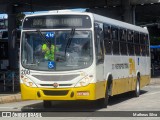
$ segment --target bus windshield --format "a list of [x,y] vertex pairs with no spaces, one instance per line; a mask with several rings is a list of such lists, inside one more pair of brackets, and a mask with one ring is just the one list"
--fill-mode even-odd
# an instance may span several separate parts
[[73,29],[75,30],[63,30],[57,31],[59,30],[53,31],[42,31],[36,30],[38,31],[29,31],[23,32],[22,41],[22,48],[21,59],[22,66],[28,69],[38,70],[51,71],[58,71],[73,70],[82,69],[88,67],[92,64],[93,58],[93,51],[92,44],[91,31],[83,30],[77,30]]

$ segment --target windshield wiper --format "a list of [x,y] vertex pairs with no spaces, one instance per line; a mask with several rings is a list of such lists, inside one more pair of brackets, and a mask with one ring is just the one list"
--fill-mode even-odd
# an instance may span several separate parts
[[48,45],[49,43],[49,41],[47,40],[39,29],[36,30],[39,35],[40,35],[44,42],[45,41]]
[[72,29],[68,38],[67,39],[67,43],[65,49],[65,54],[66,56],[67,47],[68,49],[72,41],[73,36],[75,32],[75,28],[72,28]]

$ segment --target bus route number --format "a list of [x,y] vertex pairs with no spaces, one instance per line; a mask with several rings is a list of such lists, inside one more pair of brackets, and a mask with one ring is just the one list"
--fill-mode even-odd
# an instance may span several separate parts
[[21,72],[22,75],[29,75],[30,74],[30,70],[26,69],[22,69]]

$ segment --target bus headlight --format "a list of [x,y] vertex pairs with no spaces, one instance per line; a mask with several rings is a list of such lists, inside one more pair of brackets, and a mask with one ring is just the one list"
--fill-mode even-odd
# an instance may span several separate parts
[[82,79],[83,80],[78,81],[76,85],[74,86],[77,87],[81,87],[86,86],[90,83],[93,78],[94,77],[91,77],[87,76]]
[[21,78],[24,84],[29,87],[37,87],[29,78],[25,77],[23,78]]

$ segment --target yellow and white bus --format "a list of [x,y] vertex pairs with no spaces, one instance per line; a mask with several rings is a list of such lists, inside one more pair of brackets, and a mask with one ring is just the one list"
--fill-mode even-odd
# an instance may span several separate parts
[[24,18],[21,38],[20,63],[20,82],[22,99],[43,100],[44,106],[45,107],[51,106],[51,101],[58,100],[97,100],[102,107],[107,107],[109,96],[112,96],[130,91],[134,92],[135,96],[139,96],[141,88],[150,83],[150,60],[149,39],[148,30],[143,28],[95,14],[82,12],[60,12],[58,13],[48,13],[29,15]]

